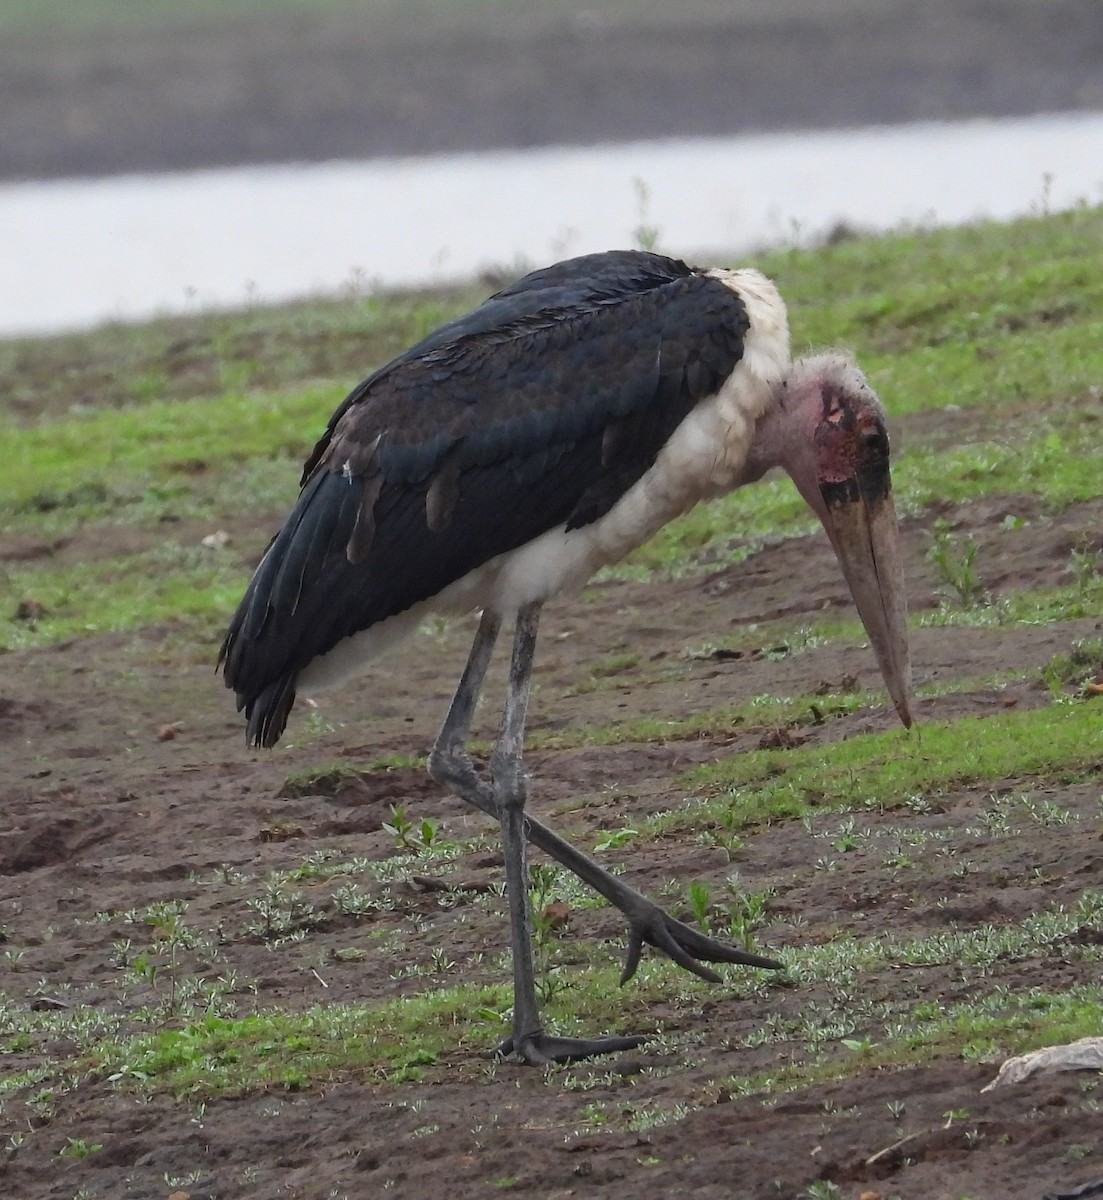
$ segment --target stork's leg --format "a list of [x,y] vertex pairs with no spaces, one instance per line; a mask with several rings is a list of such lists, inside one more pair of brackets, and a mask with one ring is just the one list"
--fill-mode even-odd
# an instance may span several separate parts
[[[578,876],[627,916],[629,923],[629,944],[621,981],[626,982],[636,971],[645,942],[660,950],[684,968],[712,983],[721,980],[704,962],[728,962],[776,970],[782,965],[778,961],[745,952],[705,935],[665,912],[662,908],[534,818],[526,815],[521,822],[526,839]],[[496,789],[478,776],[465,747],[478,697],[501,625],[497,615],[484,611],[461,681],[429,760],[429,771],[441,785],[493,817],[500,818],[500,808]],[[518,768],[531,665],[531,645],[522,705],[514,707],[514,718],[519,720],[516,743]],[[591,1055],[625,1047],[621,1043],[639,1044],[637,1039],[600,1039],[601,1048],[588,1051]],[[534,645],[538,605],[531,612],[531,641]],[[589,1044],[562,1039],[578,1049]],[[506,1053],[513,1047],[513,1038],[501,1048]],[[567,1056],[583,1057],[583,1052]]]
[[484,610],[458,687],[429,759],[429,771],[433,778],[453,792],[494,816],[498,815],[490,795],[481,802],[468,793],[480,792],[487,787],[478,777],[466,751],[466,743],[478,698],[501,626],[500,616],[488,610]]
[[505,710],[500,733],[491,758],[491,776],[501,825],[511,926],[511,940],[514,976],[513,1036],[499,1048],[499,1053],[514,1053],[530,1064],[571,1061],[637,1047],[647,1039],[639,1037],[608,1037],[596,1039],[576,1039],[556,1037],[543,1033],[540,1020],[532,953],[528,878],[525,860],[525,803],[527,796],[527,778],[522,767],[523,735],[528,703],[540,605],[535,603],[522,609],[518,614]]
[[702,964],[706,962],[728,963],[780,970],[783,964],[776,960],[748,952],[711,938],[667,913],[661,907],[534,818],[530,817],[526,819],[526,835],[529,841],[572,872],[615,906],[629,919],[629,944],[620,982],[625,984],[636,972],[644,943],[659,949],[680,966],[708,982],[721,982],[721,976]]
[[498,817],[501,826],[511,929],[511,944],[514,976],[513,1035],[497,1049],[500,1054],[513,1053],[530,1064],[572,1061],[637,1047],[646,1039],[638,1037],[610,1037],[595,1039],[560,1038],[545,1034],[541,1027],[533,961],[525,853],[527,780],[522,767],[523,740],[540,606],[533,603],[518,614],[507,699],[499,735],[491,757],[491,784],[478,777],[464,747],[473,712],[501,623],[494,614],[484,612],[469,658],[450,710],[430,758],[430,769],[435,779],[480,808]]

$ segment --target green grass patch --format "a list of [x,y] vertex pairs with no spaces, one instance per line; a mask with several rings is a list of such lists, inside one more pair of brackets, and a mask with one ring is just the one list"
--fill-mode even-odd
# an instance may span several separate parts
[[1096,578],[1089,583],[1016,590],[968,607],[956,607],[947,603],[934,610],[916,615],[910,623],[925,627],[956,625],[976,627],[1003,627],[1017,625],[1044,625],[1056,622],[1097,616],[1103,603],[1103,578]]
[[[115,324],[80,333],[0,341],[0,409],[16,424],[33,425],[56,419],[77,419],[91,410],[131,407],[250,391],[279,393],[328,379],[342,392],[435,327],[481,300],[487,291],[473,286],[425,293],[397,293],[345,299],[309,300],[287,305],[174,317],[131,325]],[[309,440],[314,430],[299,431]]]
[[10,609],[30,614],[21,619],[12,617],[0,623],[0,650],[26,649],[89,634],[136,630],[162,622],[200,629],[204,638],[212,637],[234,609],[244,590],[247,576],[233,555],[213,547],[191,547],[169,542],[138,555],[74,565],[8,569],[5,590],[15,600]]
[[902,456],[893,474],[898,503],[915,510],[934,502],[967,501],[993,495],[1031,493],[1058,509],[1080,500],[1094,499],[1099,493],[1098,472],[1093,469],[1103,446],[1103,406],[1098,399],[1080,406],[1078,411],[1065,411],[1018,423],[1012,435],[946,450],[915,449]]
[[[744,704],[719,707],[682,716],[632,718],[603,725],[564,728],[549,731],[534,727],[527,732],[525,743],[527,749],[564,750],[596,746],[684,741],[722,737],[738,729],[776,729],[818,725],[888,703],[882,690],[863,690],[794,696],[762,694]],[[934,686],[916,688],[915,697],[922,698],[978,689],[998,689],[1029,674],[1019,669],[979,678],[963,678]],[[1089,666],[1092,642],[1085,651],[1073,651],[1079,681],[1083,680]],[[1058,673],[1073,669],[1059,666],[1051,681],[1048,670],[1042,674],[1055,695],[1066,680]],[[839,637],[860,640],[863,635],[856,622],[837,633]],[[470,745],[479,753],[489,753],[491,743],[474,739]],[[902,732],[877,736],[894,737],[903,736]],[[397,765],[406,765],[406,760],[400,758]],[[384,758],[381,769],[389,769]],[[365,770],[378,769],[372,763]]]
[[[763,1088],[840,1077],[876,1066],[918,1065],[946,1055],[992,1058],[1097,1032],[1103,985],[1078,986],[1059,993],[991,988],[974,1000],[950,1006],[857,998],[851,990],[876,972],[904,960],[917,969],[954,964],[962,973],[985,976],[999,959],[1044,955],[1057,942],[1073,955],[1090,954],[1093,948],[1068,946],[1067,936],[1100,917],[1100,898],[1086,894],[1074,909],[1052,908],[1011,926],[989,926],[913,940],[839,938],[836,942],[787,952],[789,985],[808,990],[808,1008],[785,1017],[769,1014],[746,1038],[748,1046],[777,1042],[799,1049],[798,1062],[782,1077],[759,1082]],[[98,1076],[177,1094],[208,1097],[272,1088],[293,1090],[350,1076],[394,1083],[418,1081],[439,1062],[484,1054],[503,1037],[510,996],[509,986],[458,985],[367,1004],[333,1004],[294,1013],[272,1008],[239,1018],[204,1016],[179,1027],[99,1041],[88,1047],[85,1068]],[[617,966],[591,949],[592,960],[546,1007],[553,1028],[566,1034],[643,1022],[659,1003],[677,1007],[699,1003],[702,985],[664,959],[648,956],[631,988],[615,987]],[[753,992],[766,993],[775,984],[770,976],[750,977],[734,972]],[[862,1043],[858,1051],[846,1047],[847,1039]],[[817,998],[825,985],[830,997]]]
[[1103,741],[1097,705],[1063,703],[1028,711],[1013,711],[918,726],[910,733],[892,732],[859,735],[828,745],[743,752],[716,764],[692,768],[677,783],[700,796],[683,807],[652,819],[663,831],[700,827],[702,820],[727,818],[728,807],[734,807],[745,827],[820,810],[891,808],[915,797],[934,798],[959,789],[1017,777],[1069,782],[1097,771],[1103,766]]
[[681,717],[661,718],[643,717],[583,728],[566,728],[548,732],[535,729],[525,738],[528,749],[563,750],[581,747],[696,740],[726,735],[739,728],[773,728],[783,726],[808,725],[837,718],[878,702],[879,693],[863,691],[836,695],[792,697],[762,695],[743,705],[722,707]]
[[[186,522],[207,527],[203,533],[216,531],[239,520],[244,506],[275,533],[297,497],[301,463],[299,454],[274,457],[254,457],[216,469],[174,468],[89,480],[64,489],[44,486],[19,502],[0,497],[0,516],[9,534],[55,546],[86,532],[105,531],[106,538],[116,540],[115,527],[158,531]],[[253,549],[258,556],[264,545],[260,537]]]
[[[978,402],[997,404],[1010,398],[1053,393],[1044,383],[1049,378],[1060,391],[1078,390],[1099,382],[1098,362],[1103,349],[1098,333],[1103,303],[1103,282],[1084,248],[1103,239],[1103,209],[1083,207],[1072,211],[1006,223],[984,222],[956,228],[923,230],[845,241],[810,252],[789,250],[764,255],[760,265],[777,280],[790,307],[796,347],[845,344],[857,348],[893,412]],[[1066,347],[1070,338],[1089,352],[1081,375],[1079,362],[1046,351],[1054,339]]]
[[[98,1076],[180,1094],[216,1096],[272,1087],[293,1089],[348,1076],[396,1083],[417,1081],[438,1062],[466,1057],[480,1071],[486,1054],[507,1035],[512,989],[506,983],[491,985],[464,984],[437,988],[366,1004],[327,1004],[296,1013],[273,1008],[242,1017],[201,1016],[181,1027],[93,1041],[85,1050],[83,1069]],[[586,947],[587,965],[572,967],[571,977],[544,1006],[548,1029],[571,1036],[587,1030],[617,1030],[634,1019],[649,1027],[648,1009],[662,996],[670,1003],[685,1003],[701,985],[672,964],[656,961],[633,988],[618,988],[619,965],[603,947]]]
[[[14,420],[0,432],[0,454],[7,465],[0,512],[11,532],[44,536],[105,520],[147,525],[182,515],[218,523],[239,511],[243,497],[277,521],[294,497],[299,465],[340,397],[372,368],[480,297],[471,289],[438,296],[386,296],[166,321],[58,338],[16,341],[0,346],[0,393]],[[1103,210],[1086,209],[1040,219],[858,239],[813,251],[783,251],[763,258],[790,303],[796,345],[848,344],[853,347],[894,415],[956,404],[999,413],[996,437],[978,424],[962,444],[905,445],[894,469],[898,502],[912,512],[931,503],[1029,491],[1057,508],[1097,494],[1094,462],[1103,448],[1103,411],[1097,385],[1103,374],[1103,285],[1091,271],[1082,247],[1103,237]],[[815,522],[787,480],[778,478],[697,508],[604,575],[605,580],[683,574],[738,562],[770,539],[813,531]]]
[[179,1094],[224,1095],[274,1087],[292,1090],[349,1075],[381,1081],[413,1081],[445,1053],[488,1049],[502,1036],[499,1024],[471,1018],[478,1011],[496,1011],[508,1005],[508,989],[497,987],[454,987],[404,997],[377,1005],[328,1005],[297,1013],[273,1008],[242,1018],[205,1017],[178,1029],[167,1029],[100,1046],[91,1051],[91,1070],[116,1081],[129,1079]]
[[253,457],[279,457],[301,462],[343,393],[330,385],[283,394],[227,394],[189,401],[155,402],[137,408],[96,410],[77,417],[29,427],[0,429],[0,454],[8,465],[4,486],[5,505],[11,510],[29,509],[44,511],[111,495],[119,480],[127,480],[127,489],[161,480],[228,469]]
[[1037,988],[1015,993],[1002,988],[974,1002],[916,1006],[906,1021],[896,1021],[868,1031],[869,1037],[838,1037],[827,1050],[783,1064],[777,1069],[745,1076],[732,1076],[722,1082],[731,1090],[743,1094],[763,1094],[772,1099],[780,1093],[866,1075],[875,1070],[895,1070],[929,1065],[941,1059],[954,1058],[998,1064],[1003,1058],[1098,1035],[1103,986],[1078,985],[1061,992],[1048,992]]

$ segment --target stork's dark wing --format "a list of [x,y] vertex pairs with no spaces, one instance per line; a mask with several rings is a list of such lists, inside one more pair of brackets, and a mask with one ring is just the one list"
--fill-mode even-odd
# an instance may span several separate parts
[[293,701],[295,677],[309,662],[348,637],[433,596],[480,565],[558,526],[581,527],[603,516],[653,462],[662,445],[697,401],[715,392],[741,357],[748,316],[730,288],[660,255],[622,252],[577,259],[534,273],[433,334],[364,381],[339,408],[310,459],[297,505],[260,564],[231,623],[222,648],[226,680],[249,718],[249,739],[269,746],[278,739]]

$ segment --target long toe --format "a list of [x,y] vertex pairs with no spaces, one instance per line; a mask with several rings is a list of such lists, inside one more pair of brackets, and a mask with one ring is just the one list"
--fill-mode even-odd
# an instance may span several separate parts
[[557,1037],[540,1032],[523,1038],[518,1047],[513,1037],[508,1038],[495,1049],[494,1054],[498,1057],[514,1056],[524,1064],[540,1066],[555,1063],[567,1063],[586,1060],[595,1057],[635,1049],[650,1040],[644,1036],[619,1037],[615,1036],[587,1039]]
[[705,962],[728,963],[775,970],[784,968],[779,961],[744,950],[709,937],[671,916],[658,906],[642,897],[626,914],[629,919],[629,941],[620,982],[625,983],[634,975],[639,963],[643,944],[648,944],[664,953],[678,965],[709,982],[718,983],[722,979],[716,972],[705,966]]

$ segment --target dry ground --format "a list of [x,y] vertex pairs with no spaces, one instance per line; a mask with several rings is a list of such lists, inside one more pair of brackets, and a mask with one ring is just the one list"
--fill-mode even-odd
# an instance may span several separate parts
[[[93,1080],[39,1108],[9,1103],[3,1121],[24,1140],[0,1165],[0,1187],[11,1197],[291,1197],[577,1195],[802,1197],[832,1180],[842,1196],[1039,1200],[1102,1176],[1103,1114],[1082,1076],[1049,1077],[981,1095],[995,1065],[944,1055],[908,1071],[878,1070],[797,1091],[737,1095],[722,1081],[782,1071],[794,1050],[785,1040],[748,1048],[742,1039],[766,1020],[814,1019],[821,997],[805,988],[748,989],[746,972],[731,970],[723,986],[689,983],[684,1004],[626,1003],[634,1031],[662,1033],[653,1046],[606,1064],[554,1073],[488,1063],[458,1027],[454,1049],[404,1082],[368,1082],[350,1071],[326,1083],[212,1099],[155,1096]],[[5,655],[0,676],[0,923],[6,932],[5,992],[43,1007],[164,1001],[173,973],[121,990],[127,956],[119,941],[143,936],[122,914],[165,900],[185,902],[188,927],[208,932],[211,952],[188,957],[188,975],[240,980],[230,1001],[240,1013],[409,994],[452,974],[499,983],[504,932],[497,855],[477,848],[450,865],[444,878],[464,888],[441,893],[412,867],[386,885],[392,908],[316,922],[301,941],[265,937],[247,923],[263,880],[320,852],[381,864],[397,852],[383,825],[394,803],[458,839],[487,827],[410,765],[305,787],[287,778],[312,767],[424,753],[458,674],[472,627],[460,623],[419,639],[309,717],[301,711],[279,751],[252,753],[212,667],[215,645],[191,645],[170,627]],[[837,853],[838,814],[757,829],[728,857],[716,840],[684,835],[602,853],[648,892],[700,879],[719,891],[734,868],[746,887],[771,891],[761,944],[777,953],[850,935],[912,937],[1017,923],[1096,884],[1103,864],[1096,783],[1043,786],[1033,794],[1071,815],[1014,837],[981,837],[977,817],[1030,780],[996,779],[904,812],[858,814],[864,849]],[[877,684],[868,649],[831,644],[785,654],[773,620],[798,628],[845,607],[844,588],[823,536],[772,545],[717,574],[661,583],[610,582],[551,606],[540,649],[531,731],[537,741],[636,716],[677,717],[739,704],[763,693],[799,695]],[[827,741],[894,725],[891,711],[878,707],[778,728],[747,721],[700,737],[533,751],[533,808],[588,845],[680,802],[676,773],[755,746]],[[1054,626],[917,630],[913,652],[918,683],[946,685],[1023,670],[1022,681],[932,696],[919,703],[921,721],[1048,703],[1041,666],[1101,624],[1087,618]],[[1099,528],[1100,504],[1084,505],[1050,519],[1019,497],[945,513],[977,536],[996,591],[1062,580],[1071,548]],[[900,961],[861,978],[860,1000],[943,1007],[1005,986],[1057,988],[1092,979],[1098,968],[1056,945],[1043,955],[1003,956],[987,970]],[[619,954],[622,922],[609,908],[573,908],[559,944],[568,977],[595,942]],[[930,609],[936,584],[919,521],[904,523],[912,608]],[[270,531],[242,520],[233,537],[244,559],[254,559]],[[749,648],[737,658],[710,650],[710,642],[743,630]],[[11,1069],[67,1050],[57,1043],[8,1057]],[[923,754],[923,730],[899,735],[901,755]],[[77,534],[64,555],[96,554]],[[81,1141],[103,1147],[83,1158],[66,1150]],[[1008,528],[1005,512],[1030,518],[1027,527]],[[304,904],[324,898],[306,878]]]
[[540,4],[501,0],[227,0],[219,4],[86,0],[79,10],[67,0],[24,0],[0,15],[0,109],[4,114],[0,179],[96,175],[259,162],[312,161],[690,136],[1059,112],[1103,107],[1103,11],[1095,0],[819,0],[563,0]]

